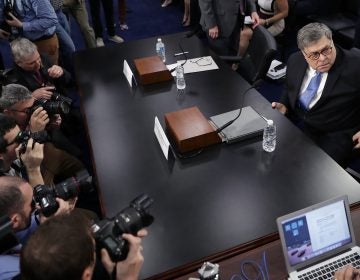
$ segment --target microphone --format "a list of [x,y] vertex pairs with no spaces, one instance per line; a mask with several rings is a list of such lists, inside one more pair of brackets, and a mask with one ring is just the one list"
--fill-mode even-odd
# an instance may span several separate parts
[[[201,30],[201,26],[199,23],[193,30],[188,33],[184,35],[184,38],[190,38],[197,34]],[[181,40],[181,38],[178,44],[181,51],[181,55],[183,55],[185,59],[185,61],[180,65],[182,66],[186,63],[188,59],[186,54],[189,52],[185,52],[182,47],[180,42]],[[175,68],[169,69],[170,73],[174,72],[175,71],[177,66],[173,67]]]
[[233,119],[229,121],[217,129],[216,132],[219,133],[227,127],[234,123],[240,116],[242,111],[244,100],[245,95],[252,89],[256,89],[262,82],[262,80],[260,79],[258,80],[256,80],[251,87],[247,88],[244,92],[242,96],[241,105],[238,113],[237,116]]
[[[182,66],[187,62],[188,58],[186,54],[189,52],[185,52],[183,48],[182,49],[181,41],[181,39],[178,43],[179,47],[181,51],[181,53],[184,57],[185,59],[183,63],[180,65]],[[176,70],[177,66],[176,65],[173,69],[169,69],[170,73],[171,73]],[[191,38],[189,37],[184,37],[187,38]]]

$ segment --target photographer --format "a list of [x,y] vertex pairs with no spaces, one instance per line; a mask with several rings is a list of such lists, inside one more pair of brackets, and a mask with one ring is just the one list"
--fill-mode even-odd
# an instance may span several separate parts
[[20,131],[20,129],[16,123],[15,120],[0,113],[0,158],[1,162],[0,175],[16,176],[28,179],[29,183],[33,186],[40,184],[44,184],[40,168],[43,158],[43,144],[34,143],[32,138],[28,142],[24,153],[20,154],[19,153],[20,146],[16,139]]
[[[60,280],[106,279],[102,277],[100,278],[93,277],[94,268],[96,263],[95,242],[92,236],[89,222],[86,223],[82,215],[73,211],[68,215],[60,215],[49,220],[42,224],[34,234],[30,238],[21,253],[21,279],[30,280],[42,280],[45,279]],[[143,229],[138,232],[137,237],[130,234],[123,234],[123,238],[129,242],[129,252],[126,259],[115,264],[110,259],[106,250],[102,248],[101,255],[101,260],[105,268],[109,275],[113,275],[113,279],[122,280],[133,280],[138,279],[143,262],[141,238],[147,235],[147,231]]]
[[[5,215],[9,217],[12,223],[12,228],[15,233],[20,245],[13,248],[8,252],[0,254],[0,280],[10,279],[19,273],[19,255],[22,245],[26,243],[29,237],[38,227],[37,223],[33,214],[35,207],[33,200],[33,190],[29,183],[18,177],[1,176],[0,179],[0,214],[1,216]],[[68,213],[72,210],[73,206],[70,202],[66,202],[58,198],[59,208],[55,215],[63,213]],[[39,221],[43,222],[47,219],[41,216]]]
[[[20,85],[11,84],[4,87],[0,101],[0,110],[6,115],[15,119],[21,130],[29,129],[32,133],[42,131],[48,127],[50,120],[47,112],[41,106],[34,109],[33,107],[35,100],[28,89]],[[73,176],[77,172],[84,169],[83,164],[77,159],[63,150],[55,147],[52,143],[47,142],[44,146],[44,156],[42,173],[45,184],[53,184],[55,175],[59,181]],[[52,121],[51,125],[56,127],[60,126],[58,118]]]
[[31,91],[34,98],[39,99],[41,98],[49,100],[53,94],[55,87],[57,92],[64,94],[64,89],[74,85],[72,78],[69,72],[57,65],[52,64],[46,57],[39,54],[37,46],[26,38],[19,38],[11,42],[11,49],[15,65],[13,70],[13,74],[8,79],[14,83],[23,85]]
[[[82,117],[79,108],[75,105],[78,101],[78,96],[72,92],[69,98],[67,93],[69,89],[75,85],[70,73],[62,67],[50,63],[46,56],[40,55],[35,44],[24,38],[19,38],[11,43],[12,54],[14,59],[15,65],[13,69],[9,73],[6,78],[6,84],[12,83],[21,84],[31,91],[34,98],[39,99],[66,102],[69,112],[61,114],[62,121],[61,131],[70,139],[76,142],[79,135],[79,131],[83,131],[83,126]],[[73,150],[68,152],[79,154],[79,151],[75,151],[75,146]],[[73,101],[70,97],[75,98]]]
[[0,2],[0,22],[1,26],[0,33],[0,38],[7,40],[19,37],[24,37],[36,43],[40,52],[48,54],[52,61],[56,63],[58,59],[58,50],[59,46],[57,37],[55,33],[56,27],[58,20],[55,12],[49,1],[37,0],[4,0]]

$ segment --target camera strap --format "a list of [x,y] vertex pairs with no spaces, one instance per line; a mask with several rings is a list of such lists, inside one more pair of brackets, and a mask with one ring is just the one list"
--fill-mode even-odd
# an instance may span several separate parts
[[117,265],[116,264],[118,263],[115,263],[115,266],[112,272],[111,276],[111,280],[116,280],[117,272]]
[[25,167],[24,164],[23,165],[21,158],[20,161],[20,166],[13,162],[11,165],[11,169],[12,167],[17,173],[21,175],[22,178],[28,181],[28,175]]

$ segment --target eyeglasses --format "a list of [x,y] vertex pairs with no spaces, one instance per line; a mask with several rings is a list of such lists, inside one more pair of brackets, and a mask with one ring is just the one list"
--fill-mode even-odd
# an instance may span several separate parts
[[190,60],[191,63],[195,63],[196,64],[200,67],[203,66],[207,66],[212,65],[212,61],[211,58],[207,57],[201,57],[201,58],[193,60]]
[[317,61],[320,57],[320,55],[327,56],[331,54],[332,52],[333,47],[331,46],[327,46],[325,47],[321,50],[319,52],[315,52],[307,54],[305,53],[307,52],[303,51],[308,58],[315,61],[316,59]]

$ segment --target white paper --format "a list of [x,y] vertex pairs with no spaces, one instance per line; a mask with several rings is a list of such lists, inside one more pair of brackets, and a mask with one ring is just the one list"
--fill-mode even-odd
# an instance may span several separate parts
[[130,86],[132,87],[132,82],[133,74],[126,60],[124,60],[123,67],[123,72]]
[[[219,69],[219,68],[211,56],[203,56],[205,57],[200,57],[188,59],[184,65],[183,64],[185,74],[190,73],[206,71]],[[185,62],[185,60],[180,60],[173,64],[167,66],[168,70],[173,69],[180,63],[181,64]],[[171,75],[176,76],[176,71],[173,71]]]
[[168,160],[169,148],[170,144],[167,138],[159,121],[156,115],[154,125],[154,132],[156,136],[161,148],[166,159]]

